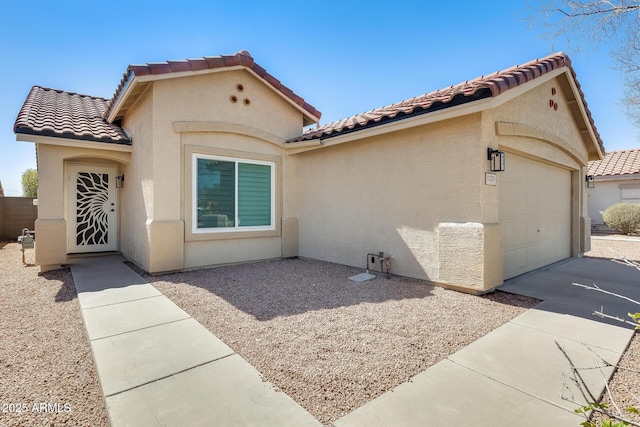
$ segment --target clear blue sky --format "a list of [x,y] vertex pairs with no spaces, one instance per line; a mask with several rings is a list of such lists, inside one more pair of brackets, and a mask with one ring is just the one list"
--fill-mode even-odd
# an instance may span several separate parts
[[586,47],[576,54],[560,41],[554,43],[543,37],[545,30],[539,27],[529,28],[527,2],[489,0],[376,2],[370,1],[326,1],[312,2],[290,1],[140,1],[120,2],[91,0],[75,1],[5,1],[0,12],[0,78],[3,88],[0,100],[0,180],[8,196],[21,196],[21,173],[36,165],[34,144],[14,141],[13,123],[31,87],[36,85],[110,98],[128,65],[235,53],[247,49],[259,64],[323,113],[322,124],[435,90],[563,50],[568,52],[607,150],[611,151],[640,146],[637,129],[632,126],[620,104],[622,76],[614,68],[609,53],[611,46],[602,46],[596,51]]

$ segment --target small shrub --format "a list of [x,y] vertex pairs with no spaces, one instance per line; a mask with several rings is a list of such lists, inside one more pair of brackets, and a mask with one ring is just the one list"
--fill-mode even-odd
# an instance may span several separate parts
[[640,205],[631,203],[617,203],[609,207],[603,212],[602,217],[605,224],[609,227],[614,229],[623,234],[630,234],[635,232],[640,225]]

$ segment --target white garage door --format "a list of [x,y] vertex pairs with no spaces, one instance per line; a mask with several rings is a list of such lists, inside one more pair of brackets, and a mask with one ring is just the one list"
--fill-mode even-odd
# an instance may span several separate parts
[[504,262],[504,279],[510,278],[571,256],[571,175],[570,171],[508,153],[504,172],[499,173],[500,199],[500,220],[503,228]]

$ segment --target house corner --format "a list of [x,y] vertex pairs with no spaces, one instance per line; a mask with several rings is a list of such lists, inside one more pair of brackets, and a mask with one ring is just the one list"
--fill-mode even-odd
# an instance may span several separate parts
[[152,220],[147,223],[147,231],[150,244],[149,263],[149,273],[155,273],[182,270],[184,267],[184,222],[180,220]]
[[67,261],[67,252],[65,243],[67,239],[67,225],[65,219],[59,218],[52,219],[36,219],[35,224],[36,239],[35,246],[35,263],[40,266],[40,271],[44,272],[58,268]]
[[476,294],[484,293],[493,289],[502,283],[503,264],[502,249],[502,232],[499,224],[487,224],[468,222],[466,223],[440,223],[438,227],[439,239],[439,282],[448,287],[452,287],[462,291]]

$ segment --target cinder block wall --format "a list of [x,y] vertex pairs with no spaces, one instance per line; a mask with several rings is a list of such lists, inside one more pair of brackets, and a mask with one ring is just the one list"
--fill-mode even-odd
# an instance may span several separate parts
[[21,233],[23,228],[35,229],[35,221],[37,218],[37,207],[33,205],[33,199],[25,197],[0,197],[0,240],[15,240]]

